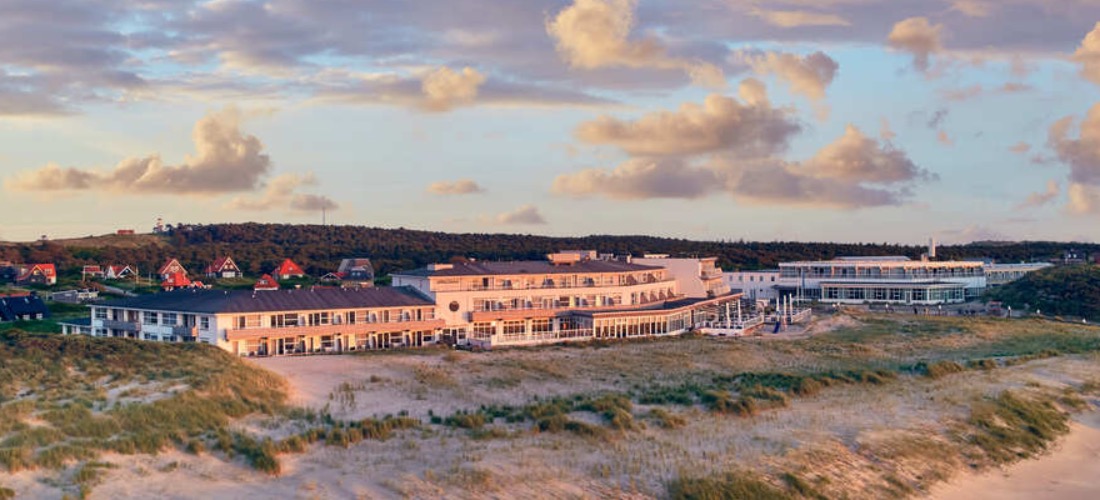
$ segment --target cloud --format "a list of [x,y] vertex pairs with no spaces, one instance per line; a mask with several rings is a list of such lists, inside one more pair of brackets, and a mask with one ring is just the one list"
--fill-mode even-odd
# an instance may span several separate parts
[[1028,143],[1022,141],[1016,144],[1015,144],[1009,148],[1009,151],[1016,154],[1022,154],[1020,155],[1026,154],[1030,151],[1031,147]]
[[465,179],[461,179],[456,181],[446,181],[434,182],[427,187],[427,192],[438,195],[460,195],[481,193],[485,191],[482,187],[473,180]]
[[961,88],[940,90],[940,93],[943,98],[950,101],[967,101],[990,93],[999,94],[1010,94],[1030,91],[1035,88],[1027,83],[1013,82],[1006,82],[1000,86],[990,90],[979,84]]
[[[606,144],[613,145],[634,156],[688,155],[722,151],[728,151],[750,156],[762,156],[785,150],[790,138],[801,130],[801,126],[793,120],[787,111],[770,107],[766,102],[757,102],[751,105],[741,104],[735,99],[717,94],[706,96],[703,104],[685,103],[676,111],[661,111],[648,114],[634,121],[624,121],[604,115],[592,121],[582,123],[575,131],[577,139],[590,144]],[[750,98],[757,99],[761,96],[758,87],[748,92]]]
[[546,23],[546,31],[555,41],[557,51],[566,62],[574,68],[591,69],[610,67],[677,69],[684,71],[696,85],[714,88],[724,88],[725,78],[721,69],[714,65],[700,60],[691,60],[669,56],[665,43],[652,36],[631,40],[630,35],[635,23],[634,14],[637,0],[575,0],[572,4],[561,11]]
[[840,179],[860,183],[891,184],[922,180],[934,180],[935,175],[917,166],[904,152],[889,145],[882,145],[878,141],[867,136],[858,128],[852,125],[848,125],[843,135],[835,141],[821,149],[816,155],[807,162],[806,167],[816,177]]
[[930,129],[935,129],[941,126],[943,122],[949,114],[950,110],[946,108],[940,108],[935,111],[930,119],[927,121],[926,126]]
[[890,123],[888,119],[883,116],[880,120],[880,128],[879,137],[884,141],[889,142],[893,140],[897,135],[892,129]]
[[526,204],[512,211],[501,213],[495,216],[494,220],[496,223],[508,225],[540,225],[548,223],[534,205]]
[[1068,200],[1067,209],[1070,213],[1080,215],[1093,214],[1100,213],[1100,187],[1095,185],[1079,183],[1071,183],[1067,189],[1067,196]]
[[750,13],[761,18],[770,24],[783,28],[792,28],[812,26],[850,26],[851,23],[839,15],[814,12],[802,10],[774,10],[756,9]]
[[236,197],[225,206],[232,209],[259,211],[265,211],[275,209],[281,209],[300,212],[332,211],[338,209],[339,205],[328,197],[321,195],[297,193],[298,188],[305,186],[315,186],[317,182],[313,174],[309,173],[302,175],[290,173],[277,176],[267,183],[267,187],[264,193],[258,197]]
[[1048,204],[1056,198],[1060,193],[1060,187],[1057,181],[1050,179],[1047,183],[1046,190],[1042,192],[1038,192],[1030,194],[1025,201],[1018,205],[1016,209],[1037,208]]
[[421,88],[425,97],[424,108],[433,111],[447,111],[458,105],[471,103],[478,96],[478,88],[486,81],[486,77],[473,68],[465,67],[461,72],[457,72],[445,66],[426,74],[422,80]]
[[231,106],[218,111],[210,112],[196,123],[191,136],[197,153],[188,155],[180,166],[165,165],[158,155],[130,158],[121,161],[111,170],[106,172],[60,167],[52,163],[37,170],[22,172],[5,181],[5,187],[12,190],[31,191],[86,190],[93,189],[132,194],[213,194],[254,190],[271,168],[270,158],[263,151],[263,145],[257,137],[242,133],[240,129],[241,111]]
[[1076,139],[1070,137],[1071,131],[1076,121],[1074,117],[1068,116],[1061,119],[1052,124],[1048,132],[1048,145],[1055,153],[1058,159],[1070,167],[1070,181],[1074,183],[1100,185],[1100,104],[1096,104],[1087,113],[1086,117],[1079,125],[1079,131]]
[[1100,22],[1097,22],[1091,31],[1084,38],[1072,57],[1074,61],[1078,62],[1081,66],[1080,75],[1095,84],[1100,84]]
[[593,168],[558,176],[554,181],[550,191],[556,194],[577,197],[586,197],[600,195],[613,199],[627,200],[638,199],[669,198],[691,199],[702,197],[721,184],[713,171],[689,166],[679,159],[656,159],[640,158],[626,161],[611,171]]
[[755,55],[747,52],[741,52],[736,58],[748,64],[758,75],[774,75],[779,79],[790,84],[792,91],[813,100],[818,101],[825,98],[826,88],[832,83],[839,68],[839,64],[834,60],[824,53],[819,51],[805,56],[780,52],[767,52]]
[[989,3],[983,0],[954,0],[951,10],[959,12],[969,17],[982,18],[989,17],[993,11],[993,6]]
[[954,140],[950,137],[946,131],[941,129],[937,133],[937,141],[946,146],[954,146]]
[[[429,111],[444,111],[463,106],[532,107],[593,107],[617,105],[616,101],[570,89],[511,81],[490,80],[483,77],[483,82],[477,83],[479,73],[458,72],[443,67],[432,71],[409,75],[390,73],[363,73],[333,72],[317,77],[310,83],[318,88],[315,100],[322,102],[337,102],[351,104],[384,105],[402,106]],[[432,75],[438,75],[445,68],[451,76],[428,79]],[[425,87],[430,80],[429,88],[434,98],[426,92]]]
[[913,67],[919,71],[925,72],[929,69],[930,56],[942,50],[941,39],[944,25],[937,24],[933,26],[926,17],[912,17],[899,22],[894,25],[887,39],[888,45],[892,48],[910,53],[913,57]]
[[693,199],[724,192],[743,202],[793,206],[810,206],[849,209],[902,204],[910,196],[909,187],[918,182],[934,180],[936,176],[914,164],[904,152],[865,136],[857,127],[849,126],[844,135],[804,162],[788,162],[774,158],[739,158],[729,155],[720,155],[708,163],[692,164],[681,158],[631,159],[612,170],[589,169],[556,177],[551,190],[556,194],[577,197],[603,197],[619,200],[666,198]]

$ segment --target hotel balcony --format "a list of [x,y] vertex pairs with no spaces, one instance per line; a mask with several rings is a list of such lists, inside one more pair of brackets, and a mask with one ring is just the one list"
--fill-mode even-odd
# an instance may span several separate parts
[[269,327],[237,329],[226,329],[227,340],[241,340],[263,338],[271,338],[309,336],[330,336],[338,334],[348,335],[355,334],[366,334],[384,332],[431,330],[445,327],[445,321],[440,319],[418,321],[400,321],[346,324],[332,324],[311,326]]
[[[632,279],[622,280],[615,283],[603,283],[594,281],[560,282],[526,283],[497,283],[486,285],[432,285],[431,292],[481,291],[506,291],[529,290],[569,290],[574,289],[631,287],[633,286],[675,282],[672,278],[643,280]],[[720,272],[717,277],[722,277]]]
[[102,320],[103,326],[104,328],[124,331],[133,332],[140,331],[140,327],[136,322],[132,322],[115,320]]

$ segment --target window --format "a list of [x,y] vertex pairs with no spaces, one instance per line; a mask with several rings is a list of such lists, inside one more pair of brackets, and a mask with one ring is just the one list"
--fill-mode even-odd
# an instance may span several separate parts
[[204,317],[200,317],[200,328],[204,330],[209,330],[210,328],[210,318],[208,317],[202,316]]
[[176,326],[178,318],[176,313],[163,313],[162,323],[163,325],[172,326]]
[[142,315],[143,324],[148,325],[158,325],[158,313],[152,312],[144,312]]
[[552,324],[550,319],[547,318],[543,319],[533,319],[531,324],[531,328],[532,332],[537,333],[544,333],[552,331]]
[[525,331],[525,326],[524,321],[520,320],[511,320],[509,321],[504,321],[503,326],[503,333],[506,335],[512,335],[523,334]]
[[96,307],[98,308],[94,308],[95,319],[106,320],[107,318],[107,308],[102,308]]
[[495,327],[489,322],[479,322],[473,324],[473,331],[475,335],[480,338],[485,338],[490,336],[495,333]]
[[456,312],[460,309],[460,304],[456,301],[452,301],[449,305],[448,307],[451,312]]
[[284,314],[274,315],[271,317],[272,323],[272,327],[277,328],[294,327],[298,326],[298,318],[297,314],[290,313],[292,314]]
[[311,326],[328,325],[331,321],[331,317],[329,312],[321,312],[319,313],[312,313],[308,315],[308,325]]

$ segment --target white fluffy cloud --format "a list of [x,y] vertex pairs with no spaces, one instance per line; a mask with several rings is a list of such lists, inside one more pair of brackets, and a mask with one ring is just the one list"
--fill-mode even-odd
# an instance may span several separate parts
[[930,23],[926,17],[912,17],[899,22],[894,25],[887,39],[890,47],[910,53],[913,57],[913,64],[916,69],[923,72],[929,70],[930,56],[942,50],[942,43],[943,25]]
[[542,225],[547,223],[545,219],[534,205],[527,204],[521,206],[514,210],[497,214],[493,219],[496,223],[506,225]]
[[656,159],[640,158],[626,161],[610,171],[594,168],[559,176],[554,181],[550,191],[556,194],[577,197],[600,195],[613,199],[696,198],[709,194],[721,183],[713,171],[689,166],[679,159]]
[[1096,84],[1100,84],[1100,22],[1097,22],[1093,29],[1087,34],[1073,55],[1073,59],[1081,65],[1080,73],[1083,77]]
[[794,28],[810,26],[850,26],[851,23],[839,15],[801,10],[777,10],[755,9],[750,13],[763,19],[770,24],[783,28]]
[[833,82],[840,64],[824,53],[819,51],[805,56],[781,52],[767,52],[755,54],[748,52],[741,52],[734,57],[746,63],[759,75],[775,75],[779,80],[789,83],[792,91],[816,101],[825,98],[826,89]]
[[240,130],[241,113],[236,107],[228,107],[220,111],[211,112],[196,123],[191,136],[197,152],[178,165],[165,165],[159,155],[129,158],[121,161],[110,171],[103,171],[61,167],[55,164],[49,164],[37,170],[22,172],[4,182],[8,189],[26,191],[86,190],[93,189],[132,194],[212,194],[253,190],[271,169],[271,160],[263,151],[263,145],[259,139]]
[[802,129],[787,111],[774,108],[761,100],[760,88],[745,92],[756,101],[752,104],[742,104],[735,99],[717,94],[708,95],[702,105],[687,102],[675,111],[661,111],[648,114],[634,121],[625,121],[605,115],[580,125],[576,131],[576,137],[585,143],[613,145],[634,156],[688,155],[722,151],[735,152],[742,155],[761,156],[785,150],[790,138]]
[[458,105],[472,103],[477,96],[479,87],[486,81],[486,77],[476,70],[470,67],[465,67],[460,71],[456,71],[444,66],[428,73],[423,77],[421,88],[425,98],[424,107],[432,111],[447,111]]
[[575,0],[572,4],[561,11],[546,23],[546,31],[555,40],[557,49],[562,58],[573,67],[587,69],[614,67],[677,69],[684,71],[696,84],[713,88],[725,87],[725,78],[721,69],[714,65],[700,60],[692,60],[670,56],[666,44],[652,36],[635,39],[630,38],[635,22],[634,13],[637,0]]
[[903,151],[868,137],[854,126],[849,126],[844,134],[805,162],[789,162],[767,157],[748,158],[726,155],[704,163],[694,164],[682,158],[647,159],[643,158],[632,159],[613,169],[589,169],[556,177],[551,192],[574,197],[602,197],[624,200],[660,198],[696,198],[722,192],[728,193],[738,200],[753,203],[811,206],[848,209],[903,204],[910,196],[910,187],[920,182],[935,180],[936,176],[914,164]]

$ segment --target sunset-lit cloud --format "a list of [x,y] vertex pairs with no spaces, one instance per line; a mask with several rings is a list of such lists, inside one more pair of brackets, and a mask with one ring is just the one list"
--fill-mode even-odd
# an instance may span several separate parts
[[943,25],[930,23],[926,17],[912,17],[896,23],[888,36],[887,40],[890,47],[910,53],[913,57],[913,67],[923,72],[928,70],[930,63],[930,57],[943,49],[941,39],[943,31]]
[[460,195],[481,193],[486,190],[473,180],[467,179],[462,179],[454,181],[441,181],[432,183],[427,187],[427,191],[432,194],[439,195]]
[[330,211],[340,208],[338,204],[326,196],[296,192],[302,187],[318,185],[315,176],[311,173],[303,175],[291,174],[284,174],[276,177],[267,183],[267,188],[261,195],[254,197],[239,196],[227,203],[227,208],[233,209],[258,211],[283,210],[306,212]]
[[192,134],[195,154],[189,155],[178,165],[166,165],[159,155],[127,158],[119,162],[113,169],[106,171],[92,169],[64,168],[52,163],[39,169],[21,172],[5,180],[5,187],[10,190],[23,191],[98,190],[128,194],[211,194],[246,191],[256,188],[271,168],[271,161],[258,137],[243,133],[240,128],[241,111],[234,107],[228,107],[222,110],[209,113],[195,124]]
[[495,223],[505,225],[544,225],[547,223],[546,219],[542,216],[537,207],[533,205],[528,204],[521,206],[514,210],[505,212],[498,214],[492,219]]
[[702,61],[670,56],[666,45],[659,39],[653,36],[631,39],[631,33],[635,25],[636,0],[574,0],[573,4],[564,9],[547,22],[546,30],[555,41],[558,52],[571,66],[583,69],[593,69],[605,67],[620,67],[674,69],[682,70],[698,85],[713,88],[725,87],[725,78],[722,70],[713,64]]

